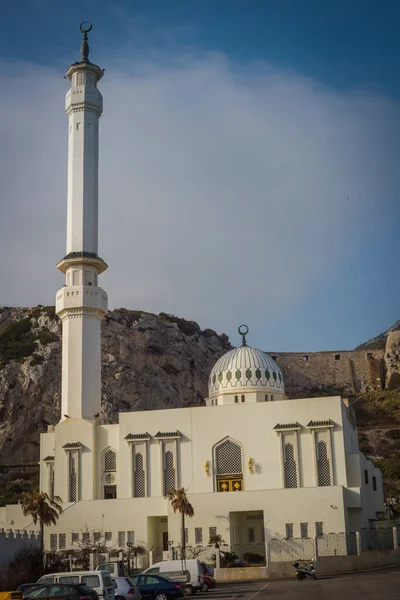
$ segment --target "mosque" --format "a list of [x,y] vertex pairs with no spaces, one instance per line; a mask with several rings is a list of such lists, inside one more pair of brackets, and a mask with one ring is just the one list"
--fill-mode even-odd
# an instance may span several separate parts
[[[52,497],[56,494],[63,499],[64,511],[57,524],[45,530],[45,549],[66,550],[89,529],[111,548],[125,548],[129,543],[152,549],[153,560],[160,560],[180,539],[178,515],[173,513],[167,494],[169,488],[184,487],[194,508],[194,518],[187,519],[185,535],[189,546],[206,546],[211,535],[220,534],[228,546],[240,555],[245,550],[265,556],[267,543],[270,538],[316,537],[329,532],[349,532],[372,527],[383,508],[382,473],[359,451],[357,429],[353,411],[346,400],[338,396],[290,400],[287,396],[280,367],[269,355],[248,345],[248,328],[240,326],[241,344],[220,358],[210,373],[208,397],[202,407],[120,413],[118,424],[104,425],[99,418],[101,410],[101,321],[107,310],[107,294],[98,284],[98,277],[108,266],[98,254],[98,165],[99,119],[102,113],[102,96],[97,86],[104,71],[89,60],[88,34],[91,24],[82,24],[81,59],[69,67],[66,74],[71,84],[66,96],[66,110],[69,120],[67,241],[66,256],[56,265],[66,276],[65,284],[56,296],[56,311],[62,322],[62,405],[59,423],[40,436],[40,486]],[[2,510],[8,529],[28,527],[29,517],[23,517],[19,506],[9,506]]]

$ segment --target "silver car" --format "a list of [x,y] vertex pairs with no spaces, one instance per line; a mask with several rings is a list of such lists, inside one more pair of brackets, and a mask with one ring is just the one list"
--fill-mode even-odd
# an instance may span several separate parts
[[127,577],[112,577],[114,589],[115,600],[141,600],[141,595],[138,587],[132,587]]

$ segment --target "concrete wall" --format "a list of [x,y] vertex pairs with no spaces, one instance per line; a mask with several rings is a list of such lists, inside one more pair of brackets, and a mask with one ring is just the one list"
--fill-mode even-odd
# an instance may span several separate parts
[[292,398],[297,398],[318,393],[319,390],[331,390],[331,394],[336,388],[336,393],[348,394],[359,391],[365,391],[369,389],[379,389],[384,387],[385,368],[384,357],[384,350],[362,350],[354,351],[313,352],[295,353],[282,352],[278,353],[268,352],[270,356],[276,360],[282,371],[285,384],[285,393]]
[[[354,571],[379,568],[387,566],[392,566],[400,564],[400,550],[382,550],[380,551],[371,551],[365,552],[360,555],[334,556],[319,557],[317,563],[317,577],[320,575]],[[264,567],[225,568],[215,569],[215,577],[219,583],[235,581],[242,581],[287,578],[293,578],[295,574],[295,570],[291,562],[274,562]]]

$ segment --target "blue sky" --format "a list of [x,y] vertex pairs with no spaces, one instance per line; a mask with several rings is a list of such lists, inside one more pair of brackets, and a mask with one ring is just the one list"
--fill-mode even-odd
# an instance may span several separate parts
[[[349,349],[384,330],[400,317],[398,264],[400,97],[398,24],[400,20],[400,3],[393,1],[255,0],[176,1],[91,1],[25,0],[24,4],[3,0],[0,28],[0,72],[5,90],[0,140],[9,147],[5,170],[4,218],[0,242],[15,258],[11,265],[1,265],[0,304],[52,303],[56,289],[63,284],[53,266],[63,252],[65,222],[66,118],[62,111],[66,85],[61,76],[68,64],[78,58],[80,20],[92,20],[91,59],[107,69],[100,86],[106,102],[101,124],[100,247],[111,269],[101,279],[112,306],[171,312],[226,333],[236,342],[236,326],[245,321],[250,327],[249,343],[273,351]],[[146,226],[158,238],[147,247]],[[117,120],[129,105],[129,122]],[[35,284],[36,268],[47,283]],[[26,179],[20,177],[21,159]]]

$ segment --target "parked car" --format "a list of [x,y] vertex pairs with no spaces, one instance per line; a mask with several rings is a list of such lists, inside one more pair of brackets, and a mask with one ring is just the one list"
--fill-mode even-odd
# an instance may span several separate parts
[[25,599],[50,598],[59,598],[65,600],[99,600],[99,597],[96,591],[84,584],[45,583],[37,584],[29,588],[24,596]]
[[[203,575],[201,563],[198,559],[186,559],[184,562],[184,570],[188,573],[189,577],[187,580],[185,587],[187,595],[193,595],[198,591],[200,591],[203,584]],[[170,573],[176,573],[182,569],[182,560],[166,560],[154,564],[143,572],[147,574],[159,574],[168,578]]]
[[75,572],[66,572],[47,574],[41,577],[38,581],[38,583],[47,583],[84,584],[96,591],[98,595],[104,600],[114,600],[114,589],[110,574],[105,571],[77,571]]
[[214,577],[214,570],[213,568],[208,566],[206,563],[202,562],[201,565],[203,576],[204,582],[202,586],[201,591],[205,592],[215,587],[217,583],[215,578]]
[[114,584],[114,590],[115,600],[141,600],[141,595],[138,586],[133,586],[127,577],[111,577]]
[[38,586],[40,584],[36,583],[28,583],[24,584],[20,584],[22,585],[18,586],[17,591],[21,591],[23,594],[23,598],[25,599],[28,595],[29,590],[30,590],[34,587]]
[[150,575],[143,573],[140,575],[132,576],[128,578],[132,588],[138,587],[143,600],[172,600],[184,596],[184,585],[179,582],[174,582],[165,577],[162,577],[158,575]]

